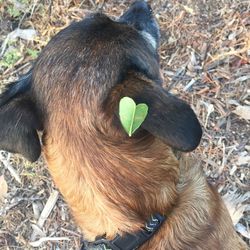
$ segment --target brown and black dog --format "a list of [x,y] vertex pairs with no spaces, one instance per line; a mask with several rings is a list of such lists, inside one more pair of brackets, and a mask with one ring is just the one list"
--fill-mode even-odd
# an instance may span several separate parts
[[[136,234],[142,230],[146,221],[151,215],[160,214],[166,218],[156,233],[141,246],[116,249],[127,249],[188,250],[234,250],[247,249],[246,245],[235,232],[229,214],[218,193],[207,182],[200,165],[186,160],[182,157],[177,159],[176,152],[191,151],[198,146],[202,133],[199,122],[189,105],[163,90],[159,67],[158,47],[159,43],[159,30],[149,5],[143,1],[136,1],[125,14],[115,21],[100,13],[88,16],[83,21],[72,24],[57,34],[42,51],[31,72],[18,81],[10,85],[0,97],[0,148],[12,152],[19,153],[31,161],[35,161],[40,155],[42,149],[52,177],[69,205],[77,223],[88,241],[94,241],[96,237],[105,235],[106,239],[113,240],[118,233],[122,237],[128,233]],[[149,108],[148,116],[136,134],[131,139],[126,135],[119,120],[118,113],[119,100],[125,96],[131,97],[138,103],[146,103]],[[41,147],[37,131],[43,131]],[[92,247],[87,249],[105,249]]]

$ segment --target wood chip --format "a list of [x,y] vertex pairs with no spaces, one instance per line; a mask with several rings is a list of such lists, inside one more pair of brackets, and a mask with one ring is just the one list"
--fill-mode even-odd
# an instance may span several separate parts
[[250,198],[250,192],[248,192],[243,195],[237,194],[235,190],[233,193],[228,192],[222,197],[228,209],[234,225],[236,225],[243,216],[244,212],[247,210],[248,206],[249,205],[244,204],[245,201]]
[[[46,237],[46,235],[42,230],[40,227],[35,224],[31,224],[31,226],[33,230],[34,233],[35,231],[36,236],[45,237]],[[35,240],[30,240],[33,241]]]
[[40,216],[40,212],[41,212],[39,208],[39,206],[37,202],[32,202],[32,206],[33,210],[34,218],[38,220]]
[[243,106],[239,105],[241,106],[237,106],[235,110],[232,112],[234,113],[240,117],[246,120],[250,120],[250,106]]
[[5,180],[4,176],[2,176],[4,175],[0,176],[0,200],[3,200],[4,199],[6,195],[8,190],[8,186],[6,181]]
[[238,158],[237,165],[241,165],[250,164],[250,155],[245,155],[247,156],[239,156]]
[[0,160],[4,166],[10,173],[19,184],[23,184],[21,183],[21,179],[18,173],[11,165],[9,161],[9,158],[10,154],[8,154],[8,158],[6,159],[0,152]]
[[196,83],[196,79],[192,79],[183,89],[183,91],[187,91],[188,89],[192,87],[192,85]]
[[245,237],[249,239],[250,239],[250,233],[249,229],[248,229],[240,223],[238,223],[235,227],[238,232]]
[[33,247],[39,247],[42,243],[50,241],[69,241],[71,240],[67,237],[43,237],[39,239],[39,240],[28,243]]
[[185,5],[182,5],[182,6],[185,10],[187,12],[192,15],[195,15],[195,11],[191,8]]
[[46,220],[50,214],[55,205],[57,201],[59,196],[59,192],[56,190],[54,190],[51,194],[48,200],[47,201],[45,206],[39,218],[37,225],[42,228]]
[[[59,196],[59,192],[56,190],[54,190],[51,194],[45,205],[43,210],[38,220],[37,225],[38,227],[42,229],[45,222],[48,217],[49,216],[57,201]],[[36,237],[37,236],[35,231],[34,230],[31,236],[31,239],[35,239]]]
[[204,104],[205,107],[207,111],[207,113],[204,126],[206,128],[207,126],[209,117],[211,114],[212,113],[215,111],[214,106],[213,104],[207,103],[203,101],[200,103]]

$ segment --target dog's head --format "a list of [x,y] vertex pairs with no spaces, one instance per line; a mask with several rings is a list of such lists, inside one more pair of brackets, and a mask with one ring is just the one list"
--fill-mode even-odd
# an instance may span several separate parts
[[[124,96],[130,96],[138,102],[146,103],[149,108],[149,113],[141,129],[159,138],[171,147],[181,151],[190,151],[196,148],[199,143],[202,134],[200,125],[194,113],[188,104],[166,92],[161,85],[162,80],[160,75],[158,49],[160,36],[158,25],[153,15],[151,7],[145,1],[136,1],[131,6],[118,20],[113,20],[103,14],[98,13],[86,17],[83,21],[72,24],[57,34],[43,50],[36,62],[32,72],[25,78],[9,87],[9,89],[0,96],[0,121],[1,125],[0,138],[0,148],[13,152],[20,153],[33,162],[40,155],[40,141],[35,130],[46,128],[46,116],[50,115],[56,109],[78,106],[78,110],[85,109],[93,109],[96,105],[117,121],[117,112],[119,100]],[[108,102],[110,98],[116,99],[112,102]],[[119,130],[123,133],[122,125]],[[107,104],[114,105],[110,108]],[[94,113],[95,119],[99,118]]]
[[153,14],[153,10],[152,10],[150,5],[143,1],[135,1],[131,6],[118,20],[120,23],[124,23],[135,28],[153,48],[157,51],[159,45],[160,39],[160,33],[158,24]]

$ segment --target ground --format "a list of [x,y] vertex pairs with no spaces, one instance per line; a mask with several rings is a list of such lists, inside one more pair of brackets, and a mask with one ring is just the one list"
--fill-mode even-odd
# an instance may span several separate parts
[[[171,92],[177,95],[191,104],[203,126],[203,138],[199,147],[191,154],[196,154],[202,160],[204,169],[209,181],[216,185],[230,210],[236,229],[248,244],[250,236],[250,140],[249,107],[250,101],[250,1],[237,0],[156,0],[150,1],[161,28],[161,43],[160,50],[162,71],[165,87]],[[81,235],[73,221],[68,208],[53,183],[42,158],[38,162],[31,164],[20,156],[1,151],[0,159],[0,249],[55,249],[79,249],[80,245]],[[119,16],[129,5],[130,1],[76,0],[0,0],[0,89],[3,90],[5,85],[17,78],[28,70],[39,53],[52,36],[75,20],[79,20],[87,13],[91,11],[102,11],[114,17]]]

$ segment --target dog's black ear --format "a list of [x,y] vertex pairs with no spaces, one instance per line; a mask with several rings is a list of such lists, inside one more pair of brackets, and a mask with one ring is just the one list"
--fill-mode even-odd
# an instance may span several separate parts
[[32,162],[38,159],[41,153],[41,148],[40,141],[38,136],[37,131],[42,129],[41,123],[37,116],[33,102],[27,98],[21,97],[19,98],[12,99],[4,105],[0,107],[0,149],[15,153],[19,153]]
[[42,129],[42,124],[36,113],[35,106],[34,104],[27,95],[31,87],[32,81],[32,71],[29,71],[28,73],[19,79],[19,80],[8,85],[7,89],[0,95],[0,149],[15,153],[19,153],[32,162],[38,159],[41,153],[41,148],[40,141],[38,136],[37,131]]
[[152,80],[161,82],[161,79],[159,71],[159,60],[158,49],[160,37],[160,33],[158,24],[153,14],[152,10],[150,6],[147,2],[140,0],[133,2],[130,7],[118,20],[118,22],[126,25],[133,28],[133,33],[131,29],[126,35],[127,36],[124,40],[123,48],[126,48],[127,54],[127,58],[129,62],[129,66],[136,71],[142,73]]
[[16,81],[9,84],[7,88],[0,96],[0,107],[2,106],[10,100],[28,92],[30,90],[32,82],[32,70],[31,70],[26,74],[21,77],[21,78]]
[[160,70],[159,64],[158,55],[152,51],[148,50],[150,49],[145,49],[147,45],[143,43],[145,42],[140,40],[141,44],[139,48],[134,47],[136,48],[131,47],[128,51],[129,51],[129,54],[127,55],[128,59],[129,69],[127,70],[131,69],[141,73],[150,79],[156,82],[161,82]]
[[143,128],[148,131],[155,136],[159,138],[167,144],[176,149],[185,152],[194,150],[198,145],[200,141],[202,134],[202,130],[199,122],[194,112],[188,104],[181,100],[173,96],[164,90],[161,86],[155,85],[146,85],[133,97],[137,103],[145,103],[149,106],[148,115],[142,125],[142,129]]

